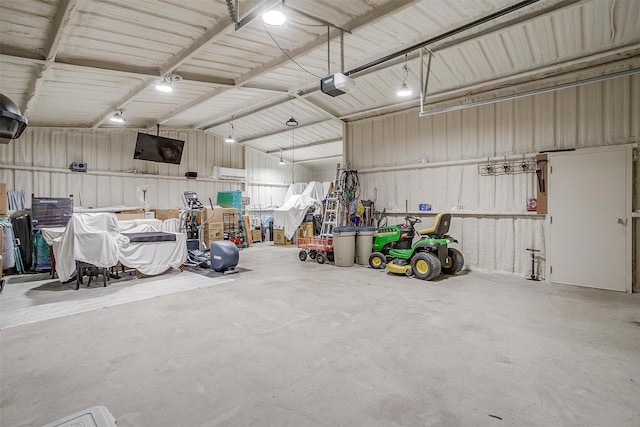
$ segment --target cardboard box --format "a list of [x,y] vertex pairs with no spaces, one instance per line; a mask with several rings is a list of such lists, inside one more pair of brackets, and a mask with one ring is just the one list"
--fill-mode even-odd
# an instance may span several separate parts
[[128,210],[125,210],[119,211],[119,213],[124,214],[144,214],[144,213],[143,209],[132,209]]
[[292,240],[290,239],[286,239],[284,234],[284,230],[276,229],[274,229],[274,245],[289,245],[293,244]]
[[261,230],[252,230],[252,238],[253,242],[260,242],[262,241]]
[[204,225],[203,236],[205,245],[209,248],[211,241],[222,240],[224,237],[224,231],[222,223],[209,223]]
[[7,192],[6,185],[5,183],[0,183],[0,216],[6,216],[8,212]]
[[300,224],[299,233],[299,237],[302,238],[313,238],[314,225],[313,222],[304,222]]
[[156,210],[154,211],[155,215],[155,218],[160,220],[164,220],[172,218],[179,218],[180,216],[180,210],[178,209],[168,209],[164,210]]
[[[214,218],[209,223],[223,223],[223,208],[214,204],[213,209],[210,207],[204,207],[203,218],[204,222],[210,219],[208,218]],[[199,216],[197,221],[200,221]]]
[[145,218],[144,213],[118,213],[120,214],[116,214],[118,220],[120,221],[131,220],[139,219],[143,219]]

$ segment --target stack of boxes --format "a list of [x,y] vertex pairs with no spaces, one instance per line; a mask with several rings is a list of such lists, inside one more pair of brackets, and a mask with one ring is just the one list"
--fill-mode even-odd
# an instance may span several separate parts
[[205,223],[203,232],[204,242],[206,247],[209,247],[212,241],[221,240],[224,238],[224,234],[223,213],[224,209],[216,205],[212,207],[205,207],[204,212],[204,219]]
[[313,239],[314,234],[313,231],[314,229],[313,222],[304,222],[300,224],[298,236],[296,236],[292,239],[286,239],[284,234],[284,230],[280,229],[274,229],[274,245],[286,245],[297,244],[297,238],[308,238]]

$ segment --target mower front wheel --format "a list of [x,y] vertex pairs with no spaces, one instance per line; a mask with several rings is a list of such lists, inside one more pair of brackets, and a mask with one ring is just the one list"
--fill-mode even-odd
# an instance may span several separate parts
[[448,253],[447,257],[446,264],[442,266],[442,272],[452,275],[457,273],[462,270],[464,264],[464,260],[463,256],[461,252],[454,248],[448,248]]
[[421,252],[413,256],[411,263],[413,272],[417,278],[424,280],[431,280],[439,275],[441,271],[441,264],[437,256],[428,252]]
[[386,265],[386,259],[385,255],[381,252],[374,252],[370,255],[369,260],[369,264],[371,268],[376,269],[384,269]]

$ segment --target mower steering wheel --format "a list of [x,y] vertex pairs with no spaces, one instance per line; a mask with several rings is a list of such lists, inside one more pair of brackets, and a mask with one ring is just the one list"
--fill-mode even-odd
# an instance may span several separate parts
[[421,219],[420,218],[408,216],[407,219],[410,223],[411,225],[415,225],[416,223],[420,223],[421,221]]

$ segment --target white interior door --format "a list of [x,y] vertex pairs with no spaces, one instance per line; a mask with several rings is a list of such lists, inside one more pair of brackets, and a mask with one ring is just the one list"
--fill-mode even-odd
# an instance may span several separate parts
[[619,149],[611,151],[588,151],[557,154],[550,156],[549,197],[550,229],[549,236],[550,278],[552,282],[627,292],[631,291],[631,149]]

